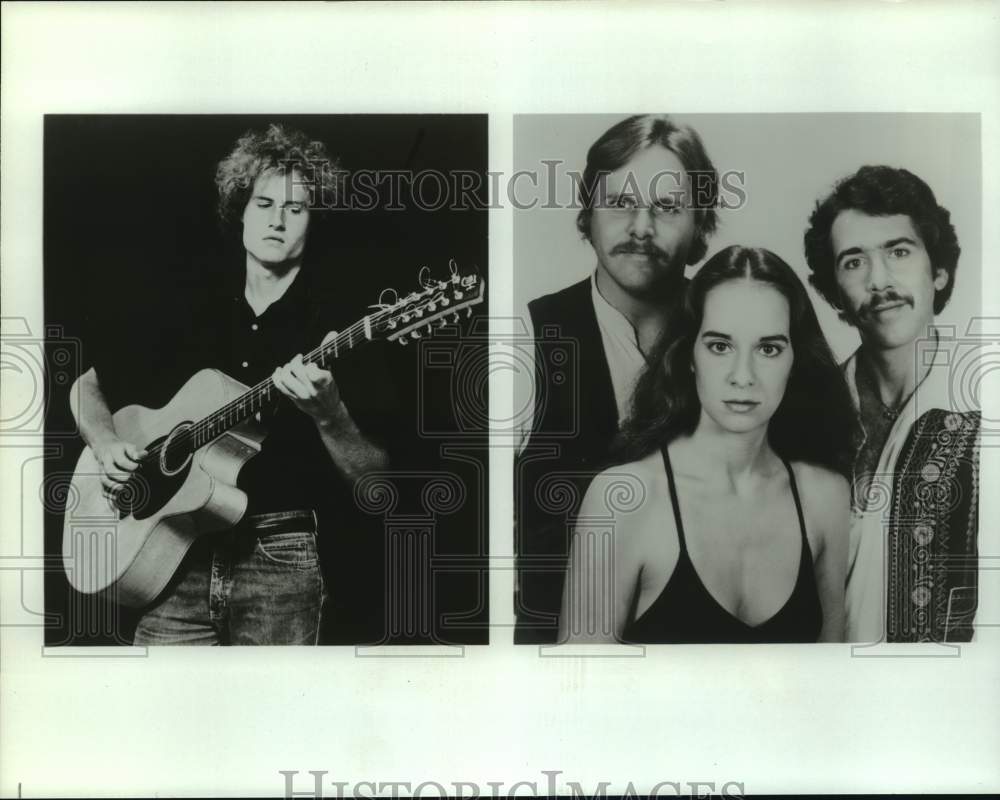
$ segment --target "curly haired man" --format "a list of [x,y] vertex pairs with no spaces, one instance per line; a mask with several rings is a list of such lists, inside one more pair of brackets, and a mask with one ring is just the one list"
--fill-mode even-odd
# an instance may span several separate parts
[[939,205],[929,185],[908,170],[884,166],[866,166],[839,182],[812,212],[804,241],[812,286],[860,333],[861,345],[843,366],[864,433],[857,445],[846,604],[848,640],[870,642],[968,641],[972,637],[977,598],[977,564],[980,410],[960,406],[950,387],[953,365],[952,343],[933,323],[948,301],[954,287],[960,248],[948,210]]
[[[326,591],[317,549],[317,509],[336,483],[349,485],[364,473],[386,467],[387,453],[356,422],[332,373],[302,359],[301,354],[315,347],[326,332],[305,257],[321,217],[315,209],[336,195],[338,170],[323,144],[275,123],[262,131],[250,131],[240,138],[216,171],[220,221],[240,239],[243,258],[229,296],[217,303],[209,295],[206,312],[187,321],[198,343],[184,355],[189,376],[195,368],[214,367],[250,386],[270,377],[285,400],[263,420],[269,430],[258,454],[241,469],[237,485],[250,498],[246,515],[235,529],[198,538],[171,583],[137,623],[135,644],[316,644]],[[115,431],[111,411],[126,393],[131,366],[106,347],[80,379],[79,430],[101,465],[103,487],[111,494],[127,480],[144,454],[139,443],[124,441]],[[352,400],[348,399],[355,411],[365,403]]]

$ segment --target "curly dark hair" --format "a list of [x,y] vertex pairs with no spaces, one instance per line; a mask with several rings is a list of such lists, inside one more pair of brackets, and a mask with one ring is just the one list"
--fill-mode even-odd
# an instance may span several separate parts
[[615,460],[623,463],[640,459],[679,436],[692,433],[700,420],[701,407],[692,368],[694,344],[702,323],[705,299],[710,289],[732,280],[750,279],[771,285],[788,300],[793,363],[784,396],[769,424],[768,439],[776,454],[788,460],[798,460],[824,466],[846,476],[850,475],[856,419],[847,384],[822,333],[817,318],[802,282],[788,264],[768,249],[730,246],[713,255],[691,280],[681,304],[661,338],[635,389],[632,413],[614,447]]
[[945,307],[953,291],[958,259],[961,251],[949,211],[938,204],[930,187],[916,175],[904,169],[878,165],[862,167],[854,174],[839,181],[831,194],[817,204],[809,219],[809,227],[804,236],[805,257],[811,272],[810,283],[833,307],[839,309],[842,305],[834,273],[834,254],[831,239],[831,229],[838,215],[844,210],[856,210],[871,216],[908,215],[912,221],[929,255],[932,270],[945,269],[949,278],[947,284],[935,293],[933,310],[936,315]]
[[582,208],[577,217],[576,226],[583,237],[589,241],[594,199],[601,177],[620,169],[641,150],[656,145],[663,147],[677,156],[691,179],[694,197],[696,237],[688,254],[686,264],[695,264],[703,258],[707,250],[707,240],[716,229],[719,180],[717,171],[709,157],[697,132],[689,126],[677,123],[667,115],[647,115],[632,116],[616,124],[601,136],[589,149],[586,166],[578,193]]
[[239,138],[230,154],[218,164],[215,179],[219,197],[217,210],[221,224],[228,226],[240,221],[255,182],[260,175],[273,170],[283,175],[296,170],[310,190],[311,206],[336,204],[343,175],[338,161],[330,157],[324,144],[311,139],[302,132],[273,122],[263,131],[249,131]]

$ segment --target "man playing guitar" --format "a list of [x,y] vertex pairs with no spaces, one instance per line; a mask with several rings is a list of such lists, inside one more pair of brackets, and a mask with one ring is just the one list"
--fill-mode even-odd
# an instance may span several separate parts
[[[245,266],[233,284],[233,293],[220,302],[202,302],[206,310],[185,321],[197,343],[183,357],[188,376],[197,368],[212,367],[250,387],[269,377],[284,398],[273,412],[263,411],[267,432],[256,455],[240,470],[236,486],[248,495],[248,507],[237,527],[198,537],[176,573],[139,621],[134,644],[317,644],[325,590],[317,550],[317,509],[338,483],[341,491],[367,472],[387,468],[388,455],[351,411],[372,411],[362,389],[349,393],[347,405],[331,372],[301,358],[323,338],[322,314],[309,267],[303,267],[308,240],[317,223],[316,205],[336,192],[337,171],[323,144],[277,124],[240,137],[231,153],[217,167],[220,219],[242,233]],[[110,499],[121,491],[147,454],[142,442],[122,440],[111,416],[133,374],[111,346],[96,351],[91,368],[78,378],[79,408],[74,410],[81,434],[98,461],[103,489]]]

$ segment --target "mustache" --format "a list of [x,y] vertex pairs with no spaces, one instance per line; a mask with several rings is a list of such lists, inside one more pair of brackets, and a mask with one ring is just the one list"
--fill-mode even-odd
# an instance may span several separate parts
[[669,260],[670,256],[666,251],[647,241],[630,241],[620,243],[612,248],[611,255],[628,254],[632,254],[643,255],[649,258],[664,261]]
[[865,316],[871,313],[873,309],[891,303],[904,303],[912,307],[915,305],[912,297],[901,293],[893,289],[890,289],[884,292],[876,294],[872,294],[868,300],[862,304],[858,311],[859,316]]

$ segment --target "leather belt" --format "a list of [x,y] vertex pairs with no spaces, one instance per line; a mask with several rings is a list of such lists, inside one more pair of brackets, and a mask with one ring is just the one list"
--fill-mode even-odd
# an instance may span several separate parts
[[238,528],[259,537],[291,532],[300,532],[305,530],[315,533],[317,529],[317,518],[314,510],[295,510],[273,513],[257,514],[246,517],[239,523]]

